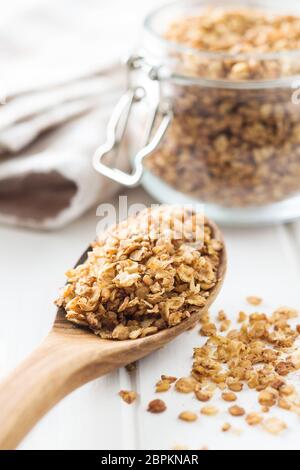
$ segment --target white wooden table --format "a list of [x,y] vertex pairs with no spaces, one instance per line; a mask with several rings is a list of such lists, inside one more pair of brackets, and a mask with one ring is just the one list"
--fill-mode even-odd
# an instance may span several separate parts
[[[132,374],[123,369],[95,381],[81,388],[65,399],[41,421],[22,443],[21,449],[170,449],[177,445],[198,449],[206,445],[210,449],[292,449],[300,447],[300,422],[298,417],[283,410],[274,410],[271,415],[281,417],[288,425],[288,429],[280,436],[275,437],[258,428],[250,428],[242,418],[232,418],[226,411],[227,405],[217,398],[213,401],[222,411],[216,418],[200,416],[196,423],[186,423],[177,419],[179,412],[185,409],[199,411],[201,404],[190,395],[177,394],[174,390],[162,395],[168,407],[165,413],[156,416],[146,412],[147,403],[158,395],[154,393],[154,385],[162,373],[179,376],[188,375],[191,365],[193,348],[203,341],[196,329],[183,335],[168,346],[139,362],[136,372]],[[1,325],[0,332],[0,377],[4,376],[36,346],[48,332],[55,314],[53,302],[57,295],[58,288],[64,284],[64,271],[77,261],[78,256],[95,236],[97,218],[94,210],[62,231],[50,233],[34,232],[0,226],[0,283],[1,287],[0,304]],[[258,295],[264,298],[263,308],[270,312],[272,308],[284,305],[300,308],[300,254],[300,224],[257,229],[224,229],[229,255],[229,267],[224,289],[211,310],[214,316],[221,307],[234,319],[239,310],[254,311],[244,300],[248,295]],[[120,389],[134,389],[139,393],[139,400],[129,407],[117,396]],[[238,402],[248,411],[257,410],[256,393],[244,392]],[[141,189],[129,191],[129,202],[142,202],[148,204],[154,201]],[[219,430],[225,421],[232,423],[236,431],[225,434]],[[294,381],[300,390],[300,377],[296,376]]]

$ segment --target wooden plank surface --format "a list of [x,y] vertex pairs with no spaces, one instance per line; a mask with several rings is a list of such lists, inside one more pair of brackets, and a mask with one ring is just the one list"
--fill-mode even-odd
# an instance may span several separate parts
[[[140,362],[136,372],[129,374],[124,369],[85,386],[75,392],[64,400],[41,421],[21,445],[22,449],[133,449],[137,448],[156,449],[170,449],[177,445],[197,449],[207,446],[211,448],[299,448],[300,434],[298,418],[281,410],[274,411],[274,415],[282,417],[289,424],[289,429],[280,437],[271,436],[258,429],[251,429],[244,424],[243,418],[233,418],[228,415],[225,403],[216,398],[213,402],[223,411],[216,417],[210,418],[199,415],[199,421],[191,424],[182,422],[177,419],[178,412],[187,409],[198,412],[202,404],[189,395],[182,395],[172,391],[162,396],[168,407],[166,413],[155,416],[146,412],[148,401],[158,396],[154,392],[154,385],[162,373],[180,376],[188,375],[191,366],[193,348],[203,342],[196,329],[183,335],[170,345]],[[44,233],[0,227],[1,256],[0,275],[1,288],[0,305],[1,318],[0,341],[0,374],[2,377],[33,349],[46,334],[51,324],[55,310],[53,303],[58,287],[64,283],[64,271],[75,262],[80,253],[94,237],[97,220],[94,209],[79,221],[58,232]],[[299,224],[286,227],[282,226],[260,229],[224,230],[229,253],[229,268],[225,286],[218,300],[211,310],[214,317],[221,307],[233,318],[239,310],[254,311],[245,301],[247,295],[258,295],[264,298],[263,308],[268,312],[284,303],[300,309],[299,288],[300,273],[299,242]],[[124,404],[117,395],[121,388],[138,390],[139,396],[137,403],[131,406]],[[145,201],[147,205],[152,201],[140,188],[129,192],[129,203]],[[243,393],[240,402],[248,411],[257,410],[255,394]],[[219,429],[226,420],[232,423],[237,433],[222,434]]]
[[[0,227],[1,258],[0,271],[1,294],[0,299],[1,324],[0,335],[0,375],[4,376],[39,344],[50,328],[54,318],[56,309],[53,303],[58,293],[58,288],[65,284],[64,272],[76,262],[79,256],[94,238],[97,220],[94,209],[79,221],[60,231],[47,233]],[[117,394],[120,387],[119,373],[116,372],[83,387],[67,398],[45,417],[22,444],[21,448],[34,449],[119,448],[121,441],[120,417],[122,404]]]
[[[199,417],[198,422],[190,424],[181,422],[177,419],[178,413],[185,408],[199,412],[201,404],[189,396],[169,392],[163,396],[168,406],[166,414],[155,416],[146,412],[147,402],[155,396],[154,385],[162,372],[180,376],[187,375],[191,367],[193,347],[201,344],[202,340],[195,329],[177,340],[173,344],[140,362],[136,372],[128,374],[124,369],[84,386],[65,399],[39,423],[22,444],[22,449],[128,449],[132,448],[169,449],[177,445],[198,449],[207,446],[211,448],[291,449],[299,448],[300,436],[299,418],[277,409],[275,415],[283,418],[289,425],[289,429],[280,437],[269,436],[262,431],[245,426],[243,419],[230,418],[224,410],[217,418]],[[55,312],[53,300],[57,295],[57,290],[64,282],[63,272],[75,262],[80,253],[95,235],[96,218],[94,210],[77,222],[58,232],[46,233],[21,230],[0,226],[0,293],[0,377],[4,376],[32,350],[49,331]],[[300,279],[300,222],[287,226],[246,230],[224,230],[229,251],[229,270],[224,289],[212,310],[213,316],[222,307],[232,318],[242,308],[249,312],[253,310],[243,301],[247,295],[261,295],[265,300],[263,307],[268,311],[284,303],[300,309],[299,287]],[[24,8],[24,0],[12,0],[2,6],[0,22],[4,22],[17,11]],[[135,388],[140,396],[136,404],[129,406],[121,402],[117,394],[120,388]],[[150,203],[151,199],[141,189],[130,192],[130,201]],[[221,434],[220,428],[224,421],[231,421],[236,429],[236,434]],[[241,403],[249,410],[257,407],[251,393],[244,395]],[[226,406],[216,399],[216,405],[225,410]],[[26,7],[38,1],[28,0]],[[297,375],[296,384],[300,383]]]
[[[280,436],[273,436],[260,429],[248,427],[243,418],[232,418],[227,411],[229,405],[219,399],[219,393],[211,402],[221,410],[217,417],[200,416],[199,411],[202,405],[191,395],[179,394],[173,391],[158,395],[167,402],[168,410],[162,415],[152,415],[145,412],[149,400],[159,397],[154,392],[154,385],[162,373],[178,376],[188,376],[191,367],[193,348],[202,344],[203,340],[196,329],[174,341],[169,347],[155,353],[140,363],[138,371],[139,378],[140,406],[140,435],[142,448],[170,449],[177,445],[196,450],[206,446],[210,449],[242,449],[299,448],[300,430],[298,423],[298,417],[279,409],[269,414],[284,419],[290,428]],[[246,304],[245,298],[250,295],[257,295],[264,298],[262,309],[268,311],[284,305],[300,308],[299,289],[299,275],[298,266],[294,261],[293,244],[290,238],[290,232],[281,226],[262,229],[224,230],[229,254],[229,267],[224,289],[211,310],[212,316],[216,316],[219,309],[224,309],[230,318],[234,319],[239,311],[254,312],[256,309]],[[248,411],[259,411],[256,392],[244,391],[238,403]],[[176,418],[182,410],[189,410],[198,413],[199,419],[194,423],[185,423]],[[226,422],[232,423],[234,431],[227,434],[221,432],[221,425]],[[299,384],[299,373],[295,379]]]

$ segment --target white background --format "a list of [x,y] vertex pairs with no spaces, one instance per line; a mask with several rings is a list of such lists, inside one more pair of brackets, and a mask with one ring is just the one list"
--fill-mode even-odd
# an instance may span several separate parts
[[[169,408],[162,415],[153,415],[146,412],[147,403],[158,395],[154,393],[154,384],[162,374],[188,376],[191,367],[193,347],[201,344],[203,340],[198,333],[198,328],[177,339],[170,345],[139,362],[137,372],[131,376],[123,369],[95,381],[83,387],[65,399],[44,418],[28,436],[21,447],[25,449],[120,449],[137,448],[170,449],[177,445],[184,445],[195,450],[207,445],[210,449],[229,448],[238,449],[299,448],[300,436],[299,417],[278,409],[268,415],[283,418],[290,427],[280,436],[274,438],[261,429],[248,427],[242,418],[232,418],[227,412],[228,405],[217,397],[214,401],[221,413],[216,417],[199,416],[197,423],[185,423],[177,419],[179,412],[186,409],[199,412],[202,404],[190,395],[184,395],[171,391],[162,396]],[[1,324],[0,333],[0,371],[2,377],[25,357],[42,339],[47,333],[55,316],[53,301],[57,296],[58,288],[64,284],[64,271],[76,262],[78,256],[95,236],[97,218],[94,210],[60,232],[42,233],[4,227],[0,227],[1,256],[0,271],[1,294],[0,299]],[[221,307],[233,319],[242,308],[248,313],[255,310],[244,301],[247,295],[258,295],[264,298],[262,309],[268,312],[279,306],[284,305],[300,308],[299,292],[300,272],[299,244],[300,240],[300,224],[259,229],[224,229],[229,258],[229,267],[224,289],[211,310],[213,318]],[[256,393],[245,392],[240,395],[239,403],[249,412],[259,410]],[[129,407],[118,396],[119,389],[135,389],[139,395],[137,402]],[[129,203],[137,202],[152,203],[150,197],[141,189],[129,191]],[[219,430],[226,420],[233,425],[235,432],[224,434]],[[295,375],[295,384],[300,388],[299,374]],[[119,204],[116,197],[114,204]]]
[[[147,401],[157,397],[153,387],[161,374],[188,375],[191,365],[193,348],[203,342],[196,329],[183,335],[167,347],[139,362],[136,374],[130,375],[123,369],[95,381],[79,389],[60,403],[38,424],[21,445],[22,449],[169,449],[177,445],[197,449],[207,446],[211,449],[278,449],[299,448],[300,436],[299,418],[282,410],[273,411],[270,415],[282,417],[289,427],[281,436],[275,437],[258,428],[251,428],[246,425],[243,418],[233,418],[227,414],[227,404],[217,398],[213,400],[221,410],[217,418],[200,416],[196,423],[185,423],[176,418],[183,409],[199,412],[201,404],[190,395],[183,395],[172,391],[162,396],[167,404],[167,411],[159,416],[146,413]],[[0,339],[0,376],[4,376],[39,344],[50,328],[55,315],[54,300],[57,296],[59,287],[64,284],[64,271],[75,263],[79,255],[95,236],[97,219],[93,210],[78,221],[58,232],[43,233],[0,226],[0,314],[1,318]],[[258,295],[264,298],[263,308],[268,312],[284,304],[300,309],[299,285],[300,281],[300,224],[295,223],[290,225],[255,229],[224,229],[229,255],[229,268],[224,289],[211,311],[214,317],[221,307],[233,319],[241,308],[248,312],[254,311],[244,300],[248,295]],[[24,6],[24,0],[11,0],[1,4],[1,22],[6,20],[15,10]],[[123,388],[136,390],[140,397],[132,406],[125,405],[118,396],[118,391]],[[257,411],[256,394],[242,393],[239,403],[249,411]],[[151,199],[140,188],[129,192],[130,201],[152,203]],[[233,424],[235,431],[225,434],[219,430],[226,420]],[[295,381],[300,390],[300,379],[296,374]],[[27,0],[27,5],[35,2]]]

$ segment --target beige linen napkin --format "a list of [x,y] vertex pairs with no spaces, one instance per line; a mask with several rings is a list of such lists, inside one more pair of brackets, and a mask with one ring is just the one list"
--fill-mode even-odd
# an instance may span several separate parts
[[[45,229],[52,229],[60,227],[76,218],[92,206],[108,198],[118,187],[94,171],[92,167],[92,156],[96,148],[105,138],[105,127],[113,106],[125,87],[125,69],[120,64],[120,58],[134,49],[145,12],[159,2],[155,0],[126,0],[56,0],[50,1],[38,0],[29,8],[24,4],[24,10],[1,27],[0,40],[0,63],[1,67],[0,96],[6,98],[4,104],[0,105],[0,222]],[[123,153],[121,166],[126,169],[128,156]]]

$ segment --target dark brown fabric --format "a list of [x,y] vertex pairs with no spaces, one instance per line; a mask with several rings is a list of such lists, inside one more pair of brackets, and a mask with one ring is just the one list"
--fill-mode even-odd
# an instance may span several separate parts
[[37,221],[41,221],[48,218],[54,218],[64,209],[70,206],[71,201],[77,191],[77,186],[73,181],[69,180],[55,170],[48,173],[28,173],[23,175],[0,180],[0,213],[12,215],[22,219],[32,219]]

